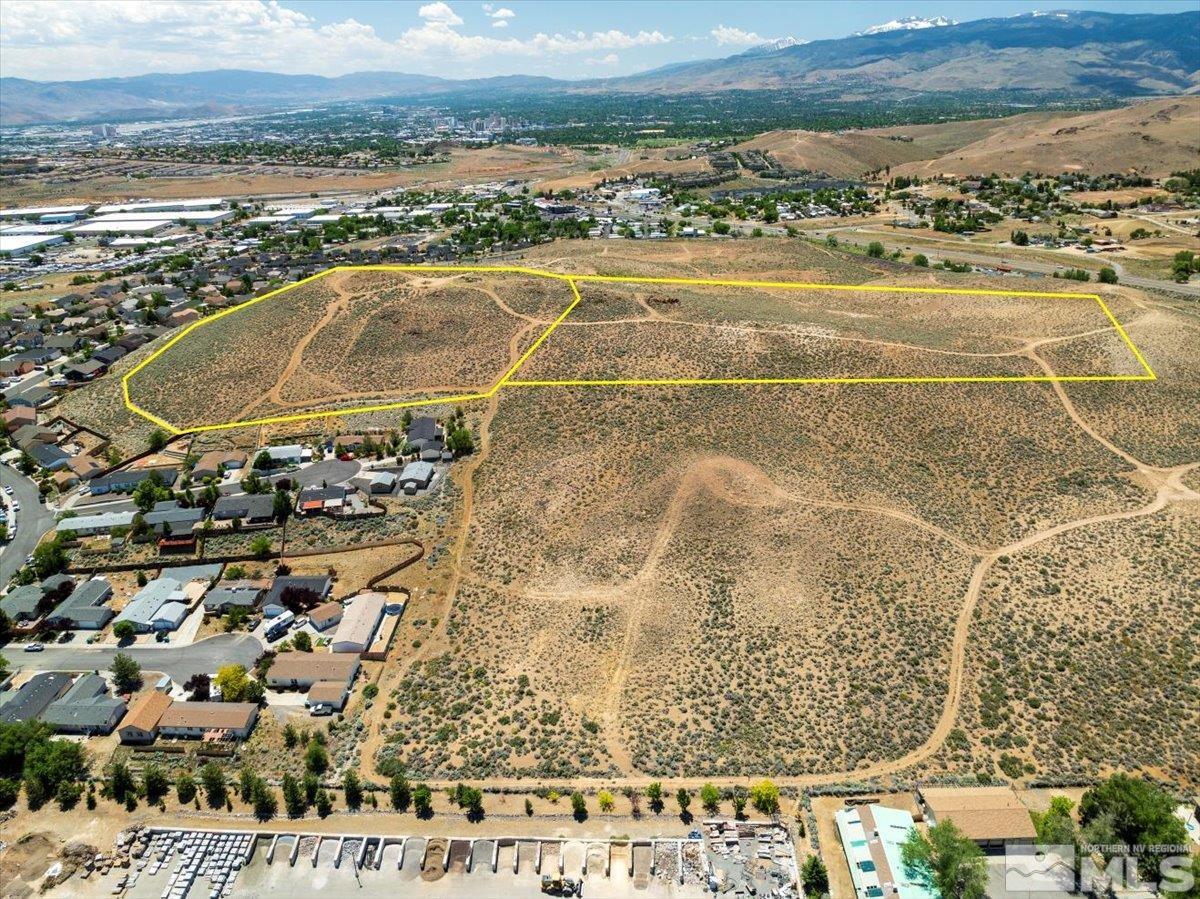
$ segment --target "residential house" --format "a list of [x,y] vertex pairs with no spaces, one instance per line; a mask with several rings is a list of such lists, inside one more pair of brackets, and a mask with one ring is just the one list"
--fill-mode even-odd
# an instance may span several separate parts
[[902,860],[902,847],[914,828],[914,820],[907,811],[875,804],[844,807],[835,814],[835,820],[849,867],[856,899],[876,899],[887,896],[899,899],[936,899],[936,894],[918,880],[907,873]]
[[3,421],[6,432],[11,434],[24,427],[36,424],[37,414],[35,409],[23,406],[16,406],[3,412]]
[[266,588],[260,582],[248,581],[232,581],[223,583],[207,592],[204,597],[203,603],[206,614],[224,615],[235,608],[243,608],[250,611],[256,608]]
[[246,524],[259,524],[271,522],[274,516],[274,501],[273,494],[247,494],[220,497],[215,504],[212,513],[213,521],[229,521],[237,519]]
[[341,622],[344,612],[344,607],[340,602],[332,601],[322,604],[310,610],[308,614],[312,626],[318,631],[324,631]]
[[41,716],[48,706],[66,692],[72,681],[71,675],[60,672],[42,672],[35,675],[17,690],[8,692],[0,696],[0,723],[19,723],[34,720]]
[[274,689],[310,689],[317,683],[337,682],[348,690],[362,666],[358,655],[321,652],[306,653],[293,651],[278,654],[266,675],[267,685]]
[[322,514],[337,515],[342,513],[353,490],[343,485],[338,485],[330,487],[307,487],[301,490],[298,496],[296,506],[298,514],[305,516]]
[[144,694],[130,706],[127,713],[120,723],[117,730],[122,743],[144,744],[153,742],[157,735],[160,720],[163,714],[172,703],[170,696],[157,690],[153,690]]
[[51,444],[39,444],[30,445],[27,451],[30,457],[42,468],[52,471],[62,471],[68,468],[71,457],[61,447]]
[[150,512],[144,513],[144,521],[155,534],[176,535],[189,534],[204,517],[204,509],[197,507],[183,507],[173,500],[157,502]]
[[353,598],[345,610],[331,643],[331,650],[335,653],[361,653],[367,650],[383,617],[387,602],[385,597],[378,593],[364,593]]
[[399,486],[406,494],[413,495],[420,489],[427,489],[434,478],[435,470],[432,463],[425,461],[409,462],[402,471],[398,479]]
[[100,630],[113,618],[114,612],[106,604],[113,594],[111,586],[107,580],[97,577],[82,582],[47,616],[47,620],[55,626],[83,630]]
[[78,678],[62,697],[50,704],[40,718],[58,733],[86,735],[109,734],[126,713],[126,703],[108,694],[108,687],[103,677],[97,674],[84,674]]
[[1027,809],[1010,787],[930,787],[922,786],[917,789],[917,797],[931,826],[944,821],[953,821],[963,835],[985,847],[1031,844],[1036,841],[1036,833]]
[[170,577],[159,577],[149,583],[135,594],[117,616],[114,625],[123,621],[129,621],[140,634],[155,630],[173,630],[172,621],[182,620],[179,616],[179,606],[183,606],[183,612],[186,616],[188,595],[184,593],[182,582]]
[[131,526],[136,513],[132,511],[119,511],[88,515],[82,515],[61,519],[57,525],[58,532],[70,531],[81,537],[86,537],[109,533],[118,528],[127,528]]
[[194,738],[244,740],[251,734],[260,709],[256,703],[197,702],[185,701],[172,703],[163,713],[158,722],[159,735],[169,738]]
[[288,609],[282,600],[284,592],[290,589],[302,591],[315,597],[314,605],[326,600],[332,589],[332,580],[327,576],[298,576],[286,575],[275,578],[263,602],[263,612],[266,617],[274,618]]
[[200,481],[210,478],[223,478],[227,471],[243,468],[248,458],[245,452],[238,450],[213,450],[202,455],[193,469],[192,476],[194,480]]
[[178,469],[171,467],[154,467],[141,469],[128,469],[111,473],[94,479],[89,484],[90,492],[94,495],[106,494],[112,492],[131,492],[141,483],[156,472],[165,487],[173,487],[179,475]]

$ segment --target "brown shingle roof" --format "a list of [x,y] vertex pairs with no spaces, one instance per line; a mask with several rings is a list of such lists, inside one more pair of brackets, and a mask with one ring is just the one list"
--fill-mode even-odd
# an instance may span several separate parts
[[133,726],[150,733],[158,723],[165,712],[172,705],[172,699],[166,694],[153,689],[142,696],[130,706],[125,716],[119,724],[118,729]]
[[357,655],[325,652],[284,652],[277,655],[268,673],[268,679],[335,681],[347,683],[360,664]]
[[180,728],[240,729],[247,726],[257,712],[258,707],[255,703],[195,702],[174,702],[163,714],[159,722],[160,728]]
[[314,608],[308,613],[310,619],[315,627],[321,629],[329,622],[340,616],[343,612],[343,608],[342,604],[336,601],[330,601]]
[[1033,840],[1037,835],[1027,808],[1019,800],[1013,790],[1007,787],[959,788],[924,787],[920,791],[922,799],[938,823],[949,819],[970,839],[981,841],[1008,840]]
[[339,704],[346,692],[346,683],[339,681],[317,681],[308,691],[307,698],[310,703],[324,703]]

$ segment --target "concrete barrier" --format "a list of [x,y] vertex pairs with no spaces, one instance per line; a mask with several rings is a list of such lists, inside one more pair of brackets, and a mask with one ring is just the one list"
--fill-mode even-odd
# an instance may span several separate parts
[[334,866],[335,870],[340,868],[342,852],[346,837],[343,835],[338,838],[337,847],[335,853]]
[[492,873],[496,873],[498,866],[498,859],[500,844],[499,838],[493,842],[493,847],[491,863],[491,867]]
[[535,874],[541,875],[542,857],[542,849],[543,845],[541,840],[538,840],[537,845],[537,849],[535,859]]
[[297,860],[300,847],[301,836],[297,833],[289,856],[289,866],[294,867]]
[[323,842],[324,842],[324,838],[320,836],[317,836],[317,841],[314,847],[311,859],[311,864],[313,868],[317,867],[320,850]]
[[274,855],[279,839],[279,835],[277,834],[273,837],[266,854],[266,859],[269,864],[273,863]]

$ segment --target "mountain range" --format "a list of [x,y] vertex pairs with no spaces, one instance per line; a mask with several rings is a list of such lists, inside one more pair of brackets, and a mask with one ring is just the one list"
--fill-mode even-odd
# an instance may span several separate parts
[[679,63],[629,76],[575,82],[527,75],[465,80],[389,72],[361,72],[333,78],[233,70],[52,82],[0,77],[0,124],[159,118],[262,111],[342,101],[374,99],[419,100],[464,93],[512,95],[634,93],[679,95],[737,90],[765,90],[901,100],[924,94],[996,93],[1083,98],[1113,98],[1200,92],[1200,11],[1163,15],[1069,11],[960,22],[920,19],[897,20],[848,38],[802,42],[785,39],[722,59]]

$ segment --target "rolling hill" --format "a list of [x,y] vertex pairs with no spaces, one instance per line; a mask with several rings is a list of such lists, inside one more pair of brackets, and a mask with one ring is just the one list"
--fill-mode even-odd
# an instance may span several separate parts
[[837,85],[844,93],[867,87],[892,93],[919,92],[1051,90],[1081,96],[1127,96],[1188,91],[1200,86],[1200,40],[1200,12],[1163,15],[1073,11],[986,19],[928,28],[905,28],[786,47],[774,52],[680,65],[606,82],[604,88],[651,93],[679,93],[720,90],[803,89]]
[[854,177],[890,166],[893,173],[927,177],[939,174],[962,175],[996,173],[1020,174],[1027,171],[1109,173],[1133,169],[1152,176],[1195,167],[1200,154],[1200,95],[1152,100],[1123,107],[1082,114],[1030,113],[1013,117],[828,133],[805,131],[771,131],[733,148],[768,151],[787,168],[826,172],[837,177]]
[[838,39],[800,43],[788,39],[722,59],[676,63],[632,76],[574,81],[528,76],[462,80],[389,72],[361,72],[334,78],[232,70],[73,81],[43,82],[0,77],[0,124],[9,125],[63,121],[110,120],[269,110],[341,101],[393,98],[397,101],[468,94],[508,99],[553,94],[582,96],[627,93],[659,95],[766,90],[854,100],[865,97],[892,103],[918,96],[986,95],[1007,98],[1007,102],[1035,102],[1041,98],[1116,98],[1200,92],[1200,11],[1165,15],[1074,11],[987,19],[921,28],[904,26]]

